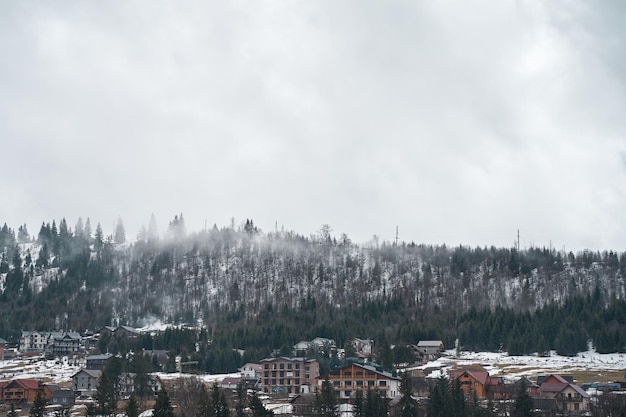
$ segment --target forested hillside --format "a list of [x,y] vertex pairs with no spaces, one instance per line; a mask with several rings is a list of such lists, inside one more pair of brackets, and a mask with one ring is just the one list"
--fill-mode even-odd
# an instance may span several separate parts
[[0,231],[0,337],[11,339],[22,329],[57,330],[95,329],[116,322],[138,327],[152,320],[206,326],[214,346],[245,349],[263,355],[276,348],[287,349],[299,340],[319,336],[332,337],[339,343],[358,335],[397,345],[416,343],[419,338],[441,338],[450,346],[457,337],[464,346],[475,349],[508,350],[513,353],[538,352],[557,348],[569,354],[586,349],[588,340],[605,352],[626,349],[626,315],[625,300],[626,253],[598,252],[563,253],[550,248],[481,248],[436,246],[406,242],[396,244],[373,241],[366,245],[354,245],[347,236],[334,237],[326,225],[314,236],[305,237],[294,232],[278,231],[268,233],[258,230],[250,219],[241,226],[215,227],[195,233],[186,233],[182,215],[174,218],[164,236],[158,236],[154,224],[129,243],[120,220],[113,236],[104,237],[99,224],[93,233],[90,221],[79,221],[72,230],[65,220],[42,224],[37,234],[30,235],[25,224],[16,231],[5,224]]

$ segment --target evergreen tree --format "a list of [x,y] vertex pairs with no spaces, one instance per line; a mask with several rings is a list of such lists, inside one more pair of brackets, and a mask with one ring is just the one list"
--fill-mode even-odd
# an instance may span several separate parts
[[245,385],[240,381],[237,385],[236,392],[237,396],[237,400],[235,410],[236,417],[245,417],[245,411],[244,411],[246,404],[246,392]]
[[409,374],[405,372],[401,374],[400,396],[401,394],[400,405],[401,412],[399,417],[416,417],[418,414],[418,405],[416,401],[412,398],[412,382]]
[[511,416],[514,417],[535,417],[534,407],[534,403],[532,398],[528,393],[526,384],[523,380],[520,384],[514,404],[513,409]]
[[230,417],[230,409],[226,400],[224,393],[217,384],[214,384],[213,387],[211,398],[212,403],[215,417]]
[[91,237],[92,231],[91,224],[89,216],[86,220],[84,228],[84,233],[83,233],[86,240],[87,244],[90,244],[91,242]]
[[100,223],[98,223],[96,227],[96,229],[94,237],[94,250],[99,251],[103,248],[104,244],[104,237],[102,229]]
[[315,415],[322,417],[338,417],[337,400],[332,384],[328,378],[327,375],[322,383],[321,388],[316,391],[313,407]]
[[388,415],[388,408],[386,400],[381,396],[377,390],[368,389],[365,400],[364,413],[364,417],[384,417]]
[[440,377],[434,385],[430,388],[429,393],[427,411],[427,415],[430,417],[453,417],[454,415],[450,403],[451,397],[447,378]]
[[365,405],[363,395],[363,391],[361,390],[357,390],[356,392],[354,405],[353,410],[353,417],[365,417],[365,413],[364,409]]
[[147,233],[147,240],[150,242],[155,242],[159,240],[158,228],[156,220],[154,213],[152,213],[151,216],[149,225]]
[[251,411],[251,417],[273,417],[274,415],[273,411],[266,409],[261,400],[257,396],[256,392],[253,392],[250,396],[249,403],[249,407]]
[[215,411],[211,399],[210,399],[207,391],[206,386],[203,385],[199,395],[197,408],[196,417],[215,417]]
[[23,225],[18,228],[18,233],[17,237],[18,243],[26,243],[30,241],[30,236],[28,232],[26,224]]
[[29,414],[30,417],[44,417],[45,413],[45,408],[47,404],[47,401],[45,397],[44,385],[40,380],[34,401]]
[[102,415],[112,415],[116,407],[115,392],[115,385],[108,372],[103,371],[99,379],[97,389],[94,398],[97,404],[97,412]]
[[164,387],[159,390],[153,412],[153,417],[174,417],[173,407],[172,406],[168,395]]
[[122,244],[126,242],[126,238],[125,229],[121,217],[119,217],[117,222],[114,235],[114,243],[120,245],[118,244]]
[[127,417],[138,417],[139,413],[139,408],[138,403],[134,395],[132,396],[131,396],[125,409],[125,414],[126,412]]

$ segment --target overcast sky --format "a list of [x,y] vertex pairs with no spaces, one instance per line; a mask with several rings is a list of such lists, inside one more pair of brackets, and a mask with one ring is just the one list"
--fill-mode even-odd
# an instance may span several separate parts
[[511,247],[519,228],[522,246],[546,246],[575,251],[583,249],[626,251],[626,25],[626,1],[531,0],[449,1],[125,1],[30,1],[0,2],[0,221],[15,229],[24,222],[35,235],[42,223],[65,218],[72,228],[80,217],[101,223],[107,234],[120,216],[132,238],[154,213],[162,233],[173,216],[182,212],[189,231],[251,219],[264,231],[284,228],[308,236],[328,223],[337,237],[343,232],[359,244],[375,236],[392,241],[398,225],[400,240],[436,244]]

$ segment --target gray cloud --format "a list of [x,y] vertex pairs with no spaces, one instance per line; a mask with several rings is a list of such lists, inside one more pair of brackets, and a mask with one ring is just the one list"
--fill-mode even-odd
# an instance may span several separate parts
[[455,4],[436,2],[302,2],[272,3],[246,2],[137,2],[88,3],[67,1],[53,7],[37,2],[0,5],[0,52],[8,59],[0,68],[0,144],[4,156],[0,171],[0,187],[9,198],[0,206],[0,220],[15,226],[26,221],[33,232],[41,221],[66,217],[71,224],[80,216],[102,222],[106,230],[121,215],[132,234],[155,213],[162,226],[177,213],[183,212],[191,229],[252,217],[266,231],[277,224],[307,235],[324,223],[362,243],[375,234],[391,240],[398,224],[401,238],[415,242],[510,246],[519,227],[526,243],[559,247],[626,250],[624,151],[624,58],[619,49],[624,37],[617,3],[521,1],[513,2],[474,1]]

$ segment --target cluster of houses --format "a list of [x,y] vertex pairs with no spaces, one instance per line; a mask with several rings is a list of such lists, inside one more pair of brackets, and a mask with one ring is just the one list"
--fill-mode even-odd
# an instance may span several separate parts
[[[70,407],[74,405],[77,398],[89,398],[95,395],[102,372],[113,355],[107,354],[91,355],[86,357],[86,366],[72,376],[71,388],[62,388],[54,384],[43,384],[44,396],[50,405],[56,405],[64,407]],[[19,378],[8,381],[0,381],[0,400],[4,403],[33,403],[39,387],[39,381],[35,379],[23,379]],[[136,392],[136,373],[122,373],[116,382],[117,396],[122,399],[127,398]],[[162,385],[158,376],[148,375],[148,387],[155,396]]]
[[590,396],[585,390],[575,383],[572,376],[551,374],[546,376],[539,376],[535,383],[524,376],[513,383],[505,383],[504,378],[490,376],[488,372],[482,369],[463,369],[450,372],[449,378],[451,382],[458,380],[466,396],[505,402],[515,398],[522,386],[533,400],[538,414],[542,416],[571,415],[582,415],[590,411]]
[[[247,363],[240,370],[240,376],[224,378],[221,382],[221,388],[234,389],[240,384],[269,395],[274,394],[288,399],[294,410],[301,409],[312,399],[317,388],[325,380],[329,380],[339,401],[345,404],[351,403],[359,391],[374,390],[390,401],[390,406],[399,399],[401,378],[395,373],[386,372],[381,366],[368,361],[373,351],[373,340],[355,338],[351,342],[355,360],[345,360],[343,366],[333,369],[325,375],[320,375],[320,362],[310,357],[338,351],[332,339],[317,338],[300,342],[293,346],[293,357],[281,356],[266,358],[257,363]],[[540,377],[535,381],[523,378],[513,383],[507,382],[501,377],[490,376],[483,367],[453,370],[447,375],[450,383],[457,381],[467,397],[493,401],[498,404],[510,404],[523,385],[534,402],[539,417],[553,417],[561,415],[583,415],[590,410],[590,395],[569,376],[551,375]],[[54,385],[45,385],[45,395],[49,403],[67,407],[73,405],[76,398],[93,397],[97,390],[100,377],[112,354],[86,356],[85,366],[73,375],[71,388],[60,388]],[[64,355],[78,353],[84,346],[84,337],[73,333],[22,332],[19,347],[20,351],[26,353],[37,352]],[[17,379],[0,383],[0,402],[32,402],[39,387],[38,381],[31,379]],[[444,348],[443,342],[435,340],[427,340],[411,346],[418,361],[429,361],[439,358]],[[127,398],[136,392],[136,374],[123,372],[116,384],[118,398]],[[414,386],[414,398],[427,398],[430,383],[420,371],[409,371]],[[139,336],[137,331],[124,325],[114,328],[102,328],[100,333],[130,337]],[[161,387],[160,378],[149,374],[149,388],[155,395]],[[0,360],[4,356],[6,342],[0,338]]]

